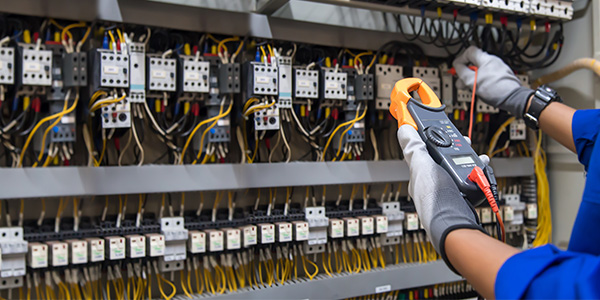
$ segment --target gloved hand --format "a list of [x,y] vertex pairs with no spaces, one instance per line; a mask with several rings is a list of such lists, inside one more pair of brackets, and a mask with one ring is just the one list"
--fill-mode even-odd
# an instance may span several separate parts
[[[410,179],[408,189],[409,194],[412,198],[420,220],[435,248],[442,257],[448,266],[456,272],[447,259],[444,249],[445,238],[452,230],[464,228],[476,229],[485,232],[478,223],[478,219],[474,210],[461,195],[460,191],[448,173],[431,158],[424,143],[416,130],[409,125],[402,125],[396,133],[410,171]],[[488,156],[480,156],[486,166],[489,162]]]
[[453,65],[460,80],[467,86],[472,89],[474,81],[475,72],[467,67],[472,64],[478,68],[476,93],[483,101],[492,106],[505,110],[509,112],[518,118],[522,118],[527,101],[534,91],[528,88],[522,86],[520,80],[516,77],[511,69],[497,56],[491,55],[474,46],[470,46],[458,57],[454,60]]

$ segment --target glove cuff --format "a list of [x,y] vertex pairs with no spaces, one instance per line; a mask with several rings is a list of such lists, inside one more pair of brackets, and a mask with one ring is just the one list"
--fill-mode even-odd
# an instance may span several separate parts
[[482,226],[474,224],[460,224],[458,225],[450,226],[443,232],[441,238],[440,237],[439,251],[442,258],[450,270],[451,270],[458,275],[462,276],[452,265],[449,260],[446,254],[445,249],[445,240],[448,234],[453,231],[459,229],[471,229],[478,230],[487,235],[489,235]]
[[525,112],[527,101],[535,92],[535,91],[527,87],[520,86],[509,93],[509,94],[505,99],[499,106],[499,108],[506,110],[512,114],[518,119],[522,119]]

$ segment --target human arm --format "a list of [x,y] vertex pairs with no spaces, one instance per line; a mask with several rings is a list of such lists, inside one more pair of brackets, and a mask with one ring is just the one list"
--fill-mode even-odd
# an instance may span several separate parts
[[[518,118],[522,118],[528,107],[535,91],[522,86],[519,80],[512,71],[500,58],[489,54],[472,45],[466,50],[454,61],[453,65],[461,81],[472,89],[475,78],[475,72],[467,67],[471,64],[477,67],[477,94],[484,102],[495,107],[508,111]],[[573,116],[575,110],[561,103],[553,102],[544,109],[539,118],[539,127],[547,134],[575,153],[575,147],[571,128]]]

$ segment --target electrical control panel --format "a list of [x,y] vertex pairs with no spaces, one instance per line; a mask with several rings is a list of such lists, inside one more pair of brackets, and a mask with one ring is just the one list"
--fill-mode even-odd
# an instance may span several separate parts
[[128,43],[129,48],[130,64],[129,63],[130,77],[130,88],[129,93],[127,99],[132,103],[144,103],[146,100],[146,64],[145,43]]
[[88,78],[87,73],[87,53],[83,52],[76,52],[72,53],[65,53],[62,59],[62,73],[61,75],[64,88],[65,87],[80,87],[87,86],[87,82]]
[[401,66],[378,64],[376,64],[375,67],[376,91],[376,106],[375,106],[377,110],[388,110],[390,105],[390,96],[396,82],[404,78],[403,73],[403,69]]
[[374,100],[374,78],[373,74],[362,74],[356,76],[354,82],[354,90],[355,100]]
[[292,97],[293,85],[292,80],[293,76],[292,71],[292,62],[291,57],[277,57],[279,91],[278,104],[280,108],[292,108]]
[[254,116],[254,120],[255,130],[259,131],[266,130],[279,130],[280,126],[280,112],[279,107],[277,103],[267,108],[255,112]]
[[348,97],[346,89],[347,89],[348,79],[348,74],[344,72],[335,72],[329,69],[325,69],[321,75],[322,81],[323,81],[321,85],[322,89],[322,96],[324,99],[341,100],[346,100]]
[[267,64],[258,62],[249,62],[247,68],[248,87],[247,92],[248,95],[259,96],[272,95],[270,96],[278,95],[278,88],[279,84],[278,81],[279,77],[278,73],[278,69],[276,65]]
[[20,48],[20,65],[19,81],[20,85],[43,86],[51,86],[52,82],[52,51],[48,50],[39,50],[23,48]]
[[240,93],[241,86],[240,82],[241,82],[240,76],[241,71],[240,64],[236,63],[231,63],[227,64],[223,64],[219,66],[219,79],[218,77],[219,90],[221,94],[233,94]]
[[119,52],[114,52],[110,50],[101,49],[97,49],[93,52],[94,58],[92,84],[93,89],[95,90],[99,88],[129,88],[129,55]]
[[179,56],[179,71],[180,85],[179,90],[185,93],[208,93],[210,88],[209,86],[210,70],[210,62],[200,60],[193,56]]
[[131,128],[131,115],[130,104],[127,99],[123,99],[122,101],[106,106],[101,109],[102,124],[102,128]]
[[190,253],[194,254],[199,253],[205,253],[206,251],[206,235],[204,232],[200,231],[189,231],[188,245],[188,249]]
[[156,92],[172,92],[176,91],[177,75],[177,60],[173,58],[152,57],[151,55],[148,59],[147,68],[148,68],[147,77],[147,87],[149,91]]
[[0,47],[0,84],[5,84],[10,85],[14,84],[15,76],[15,52],[14,48],[10,47]]
[[294,94],[295,98],[316,99],[319,97],[319,71],[308,70],[300,68],[294,68]]

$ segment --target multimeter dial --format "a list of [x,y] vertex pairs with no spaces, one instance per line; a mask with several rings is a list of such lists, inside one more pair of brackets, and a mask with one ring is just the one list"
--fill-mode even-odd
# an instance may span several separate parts
[[425,131],[425,135],[429,141],[430,141],[434,144],[439,147],[448,147],[452,146],[452,140],[448,134],[442,128],[435,126],[430,126],[432,127],[428,127]]

